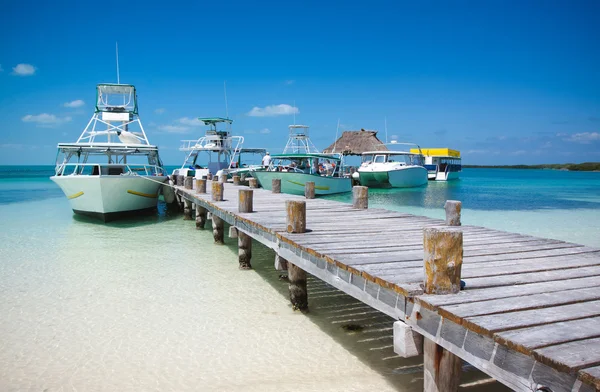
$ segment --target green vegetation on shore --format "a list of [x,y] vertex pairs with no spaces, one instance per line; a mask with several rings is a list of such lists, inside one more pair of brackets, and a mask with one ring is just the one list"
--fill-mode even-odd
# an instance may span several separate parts
[[600,171],[600,162],[584,162],[586,163],[575,164],[571,163],[561,164],[550,164],[528,165],[463,165],[462,168],[500,168],[523,169],[549,169],[558,170],[581,171]]

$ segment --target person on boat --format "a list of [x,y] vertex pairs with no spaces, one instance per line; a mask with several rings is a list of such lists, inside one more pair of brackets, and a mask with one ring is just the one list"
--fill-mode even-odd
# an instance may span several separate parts
[[271,157],[268,151],[267,153],[266,151],[266,155],[263,157],[262,162],[263,167],[267,168],[270,165]]

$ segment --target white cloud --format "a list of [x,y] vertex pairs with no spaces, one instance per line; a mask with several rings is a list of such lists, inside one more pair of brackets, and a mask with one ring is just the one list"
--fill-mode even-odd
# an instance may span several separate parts
[[523,150],[519,150],[511,152],[511,155],[520,156],[518,155],[523,155],[527,154],[527,151]]
[[85,104],[83,100],[78,99],[73,101],[64,103],[64,107],[72,108],[76,108],[81,107]]
[[287,80],[283,83],[286,85],[291,85],[295,83],[295,80]]
[[158,108],[153,111],[157,114],[163,114],[165,112],[165,108]]
[[267,128],[264,128],[260,130],[260,133],[263,134],[268,134],[272,132]]
[[184,117],[177,120],[178,123],[188,126],[201,126],[205,124],[196,118],[192,118]]
[[22,64],[17,64],[17,66],[13,67],[13,73],[14,75],[23,76],[29,76],[35,74],[36,70],[37,69],[33,66],[34,65],[21,63]]
[[38,115],[27,115],[22,118],[22,122],[28,122],[35,123],[39,127],[55,127],[64,123],[69,122],[73,119],[69,116],[63,117],[58,117],[53,114],[43,113]]
[[158,127],[159,130],[169,133],[186,133],[189,131],[189,127],[185,126],[173,125],[163,125]]
[[469,150],[464,153],[466,154],[485,154],[489,153],[489,150],[481,149],[472,149],[474,150]]
[[600,141],[600,132],[584,132],[582,133],[578,133],[570,135],[561,134],[557,134],[557,136],[569,136],[563,139],[565,141],[574,142],[584,144],[589,144],[592,142]]
[[280,104],[278,105],[270,105],[263,108],[258,107],[254,107],[251,111],[247,113],[248,116],[261,117],[298,114],[299,112],[297,107],[286,104]]

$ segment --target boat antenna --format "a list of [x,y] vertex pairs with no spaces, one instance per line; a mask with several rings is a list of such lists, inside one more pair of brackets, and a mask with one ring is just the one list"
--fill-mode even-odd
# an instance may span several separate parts
[[387,126],[387,117],[384,117],[385,136],[386,144],[388,143],[388,139]]
[[[224,94],[226,110],[226,118],[229,119],[228,110],[227,92],[226,91],[226,81],[224,81]],[[227,124],[227,127],[230,131],[231,129],[231,124]]]
[[116,60],[117,78],[117,84],[120,84],[119,65],[118,54],[118,42],[116,42]]
[[336,131],[336,137],[333,148],[332,153],[335,153],[336,151],[336,146],[338,138],[338,135],[340,123],[340,119],[338,118],[337,126]]

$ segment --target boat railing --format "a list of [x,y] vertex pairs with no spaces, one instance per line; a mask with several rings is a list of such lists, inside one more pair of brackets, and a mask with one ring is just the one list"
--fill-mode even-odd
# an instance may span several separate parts
[[127,175],[138,176],[167,176],[166,172],[164,168],[158,165],[142,164],[110,164],[88,163],[66,163],[57,165],[55,170],[56,176],[74,176],[78,175],[97,176]]

